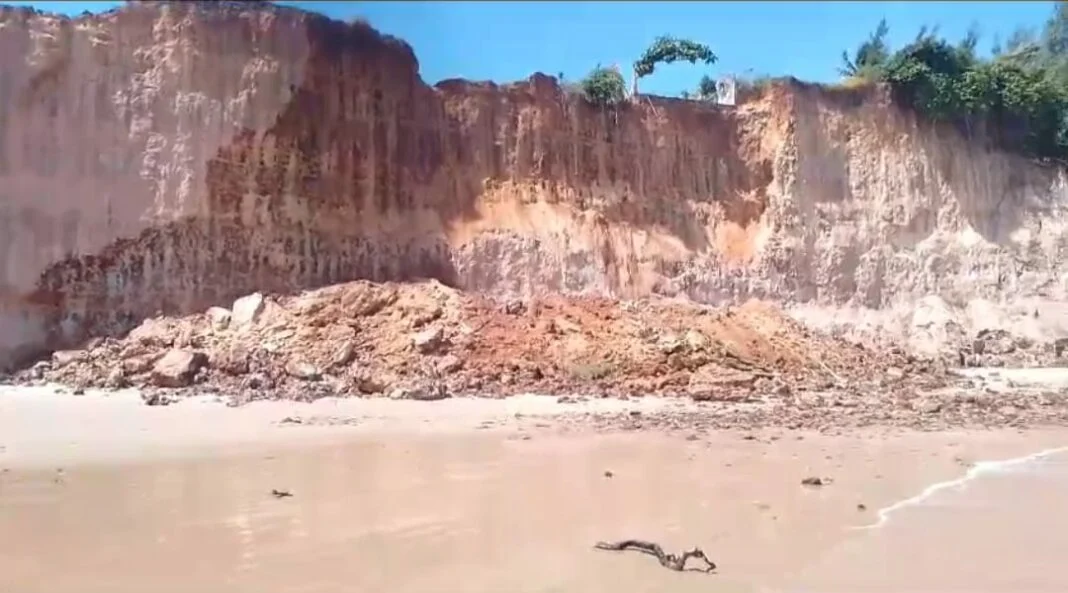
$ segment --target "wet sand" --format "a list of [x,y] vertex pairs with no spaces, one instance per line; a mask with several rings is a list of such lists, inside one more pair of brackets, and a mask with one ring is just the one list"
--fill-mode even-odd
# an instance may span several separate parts
[[[0,590],[26,592],[348,591],[435,592],[561,591],[941,591],[984,581],[953,581],[998,550],[962,527],[968,517],[938,512],[929,503],[955,494],[951,490],[893,513],[879,530],[854,529],[878,522],[880,509],[922,492],[930,484],[964,475],[971,461],[1011,458],[1068,443],[1066,431],[917,433],[865,431],[837,437],[788,431],[760,433],[555,433],[553,418],[576,410],[544,398],[417,403],[375,402],[229,408],[200,401],[155,409],[119,398],[81,404],[0,394],[0,558]],[[646,555],[591,550],[595,540],[652,539],[672,551],[699,545],[721,566],[716,574],[668,572]],[[324,416],[331,409],[357,421],[329,426],[276,424],[285,415]],[[880,562],[916,567],[928,582],[898,571],[899,580],[872,579]],[[1037,486],[1028,509],[1057,515],[1059,499]],[[979,479],[995,502],[1033,484],[989,482]],[[1051,590],[1060,581],[1048,580],[1049,588],[1015,588],[1005,580],[967,591]],[[662,407],[663,400],[590,402],[590,406]],[[937,550],[970,547],[971,558],[955,553],[939,563],[922,563]],[[800,481],[809,475],[832,478],[826,487],[803,487]],[[1019,537],[1007,515],[990,528]],[[1033,571],[1039,565],[1012,557],[1019,572]],[[289,490],[293,497],[273,498],[271,489]]]
[[987,592],[1060,593],[1068,590],[1068,568],[1064,564],[1064,550],[1068,549],[1068,513],[1064,513],[1064,501],[1068,499],[1068,452],[1062,451],[1045,457],[997,469],[959,487],[948,488],[911,507],[875,532],[848,540],[804,571],[789,590],[825,593],[887,593],[910,592],[983,593]]

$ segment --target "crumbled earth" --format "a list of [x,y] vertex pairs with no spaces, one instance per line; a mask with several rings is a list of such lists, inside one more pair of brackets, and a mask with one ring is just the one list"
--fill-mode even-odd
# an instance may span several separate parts
[[985,329],[978,332],[973,339],[962,344],[958,348],[959,365],[963,367],[999,367],[1004,366],[1022,368],[1042,367],[1063,365],[1068,354],[1068,338],[1063,338],[1050,342],[1040,342],[1020,336],[1015,336],[1006,330],[998,329]]
[[[970,398],[944,395],[945,387],[962,383],[938,361],[923,361],[899,349],[867,347],[807,329],[770,304],[758,302],[718,309],[683,301],[647,300],[620,303],[609,299],[553,296],[527,301],[500,302],[460,292],[435,282],[398,284],[357,281],[292,296],[247,295],[228,308],[215,307],[187,318],[149,318],[123,338],[95,338],[81,350],[60,351],[15,375],[16,382],[57,382],[77,389],[140,387],[148,404],[160,405],[181,394],[216,393],[231,397],[235,404],[270,398],[310,400],[328,395],[433,400],[454,396],[502,397],[518,393],[560,394],[569,397],[677,396],[707,403],[710,413],[667,416],[656,422],[714,427],[761,424],[815,428],[885,423],[936,427],[942,423],[1001,423],[1027,417],[1027,409],[1060,410],[1059,394],[1029,395],[1015,403],[982,395],[982,389],[972,388]],[[603,422],[641,425],[645,418],[600,418]]]
[[733,404],[717,402],[706,404],[697,409],[669,410],[638,414],[623,412],[578,414],[561,417],[558,422],[564,431],[583,431],[593,427],[599,430],[633,430],[654,429],[659,431],[695,433],[739,429],[775,428],[836,434],[859,428],[886,427],[928,431],[939,431],[955,428],[992,428],[1064,425],[1068,420],[1068,393],[1023,389],[1000,393],[965,386],[961,389],[939,390],[931,394],[900,397],[884,394],[866,397],[855,392],[845,391],[803,395],[800,399]]

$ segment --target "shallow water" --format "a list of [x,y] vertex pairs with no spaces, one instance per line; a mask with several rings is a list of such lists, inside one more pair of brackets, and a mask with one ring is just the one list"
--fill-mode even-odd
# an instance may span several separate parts
[[[1025,487],[1032,507],[1058,512],[1062,490],[1049,491],[1048,478],[1028,473],[993,480],[967,506],[937,497],[899,512],[878,532],[851,529],[877,520],[876,509],[917,493],[926,485],[962,472],[952,458],[961,451],[942,440],[788,439],[762,443],[727,437],[705,441],[645,434],[522,438],[518,435],[478,435],[364,438],[349,443],[266,454],[15,471],[0,475],[0,591],[64,593],[180,592],[213,590],[269,592],[595,592],[800,590],[823,591],[935,591],[954,577],[918,551],[960,550],[988,560],[997,546],[983,548],[973,529],[959,542],[965,512],[980,513],[1004,542],[1037,534],[1019,529],[997,502]],[[591,550],[595,540],[649,538],[672,552],[699,545],[721,566],[716,574],[670,572],[645,555]],[[805,488],[798,484],[807,475],[835,476],[828,488]],[[882,561],[911,569],[873,580]],[[932,588],[908,588],[910,572],[929,575]],[[1039,570],[1024,557],[1011,557],[1024,568],[1003,575]],[[974,565],[955,551],[948,564],[969,569]],[[1000,579],[990,591],[1021,591]],[[271,489],[291,490],[292,498],[273,498]],[[918,526],[935,530],[931,540]],[[896,581],[898,586],[863,588]]]
[[941,490],[916,504],[897,510],[883,527],[867,532],[865,537],[849,539],[803,573],[797,584],[787,590],[826,593],[956,593],[1012,592],[1017,593],[1068,592],[1068,563],[1064,563],[1068,542],[1068,452],[1063,452],[993,468],[960,485]]

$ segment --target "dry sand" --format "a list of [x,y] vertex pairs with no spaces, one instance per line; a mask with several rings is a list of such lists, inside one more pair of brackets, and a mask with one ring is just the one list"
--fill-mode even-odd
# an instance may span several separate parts
[[[588,399],[562,405],[555,397],[524,395],[504,399],[462,398],[425,402],[370,398],[323,398],[307,404],[285,400],[253,402],[239,407],[225,407],[222,398],[207,396],[186,397],[169,406],[146,406],[135,389],[113,392],[89,390],[82,397],[59,392],[55,386],[38,387],[0,387],[0,466],[9,467],[79,463],[116,462],[195,456],[222,451],[236,453],[340,441],[360,436],[424,435],[434,433],[469,433],[476,429],[545,432],[557,421],[590,413],[654,413],[670,410],[687,411],[695,407],[685,400],[664,398],[616,399]],[[285,421],[299,418],[300,424]]]
[[[867,430],[836,436],[787,431],[693,433],[558,431],[568,417],[602,409],[650,414],[685,403],[661,399],[591,400],[571,405],[536,396],[417,403],[379,400],[323,400],[310,404],[270,401],[232,409],[203,398],[164,407],[143,406],[134,393],[77,397],[10,389],[0,395],[0,590],[21,592],[355,591],[426,592],[573,591],[799,591],[942,591],[969,584],[972,591],[1017,591],[1002,581],[991,587],[966,575],[976,559],[950,556],[941,563],[916,560],[917,550],[954,544],[964,532],[975,554],[985,554],[959,516],[938,514],[924,503],[958,495],[950,488],[892,511],[879,529],[856,529],[881,522],[879,510],[922,493],[932,483],[964,477],[973,461],[1016,457],[1068,443],[1068,432],[1055,430],[918,433]],[[716,574],[672,573],[642,554],[593,551],[594,541],[626,538],[652,539],[673,550],[701,545],[720,566]],[[898,571],[896,582],[857,567],[886,563],[917,566],[917,579]],[[1033,512],[1059,512],[1048,486],[1035,495]],[[806,488],[799,483],[809,475],[832,479],[827,486]],[[1006,538],[1015,537],[1006,515],[994,513]],[[987,497],[1011,496],[1011,487],[994,485]],[[1065,583],[1047,569],[1046,590]],[[292,491],[291,498],[275,499],[272,488]],[[924,526],[942,526],[928,541]],[[932,583],[940,588],[908,588],[913,583]],[[303,419],[303,424],[279,424],[286,417]],[[1039,568],[1017,561],[1017,571]]]

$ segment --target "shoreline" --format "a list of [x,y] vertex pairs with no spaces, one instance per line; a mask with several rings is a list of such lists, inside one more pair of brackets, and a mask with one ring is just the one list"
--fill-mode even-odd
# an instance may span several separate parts
[[921,504],[940,492],[962,487],[981,478],[985,475],[1001,473],[1012,467],[1026,464],[1068,452],[1068,440],[1062,445],[1050,447],[1020,456],[1003,459],[985,459],[974,462],[963,475],[957,478],[933,483],[924,488],[922,492],[914,496],[900,500],[890,505],[881,508],[876,512],[877,522],[858,528],[863,530],[878,529],[889,523],[892,513]]

